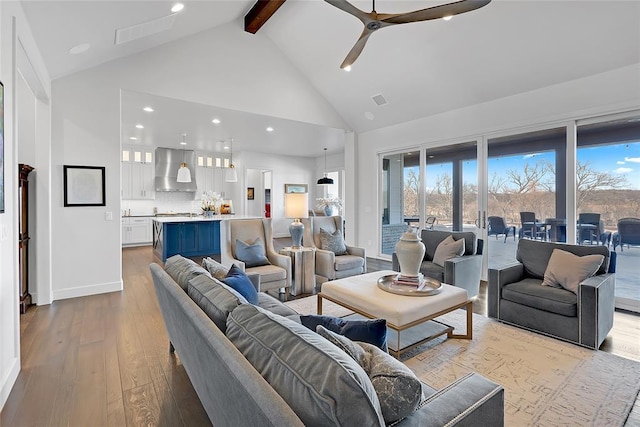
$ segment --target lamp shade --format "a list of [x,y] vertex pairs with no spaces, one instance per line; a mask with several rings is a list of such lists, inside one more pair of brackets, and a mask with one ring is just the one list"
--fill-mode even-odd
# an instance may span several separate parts
[[228,182],[237,182],[238,178],[237,177],[237,173],[234,165],[230,164],[229,168],[226,170],[225,175],[225,181]]
[[191,174],[189,169],[186,164],[186,163],[183,162],[178,170],[177,175],[177,182],[185,183],[189,183],[192,181],[191,178]]
[[285,217],[290,218],[308,218],[308,193],[289,193],[285,195]]

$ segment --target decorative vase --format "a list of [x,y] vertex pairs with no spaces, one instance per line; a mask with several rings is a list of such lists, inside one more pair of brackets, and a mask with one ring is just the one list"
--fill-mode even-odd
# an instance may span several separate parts
[[417,233],[411,230],[409,230],[403,234],[395,247],[395,252],[400,265],[400,274],[407,276],[415,277],[419,276],[421,264],[422,263],[425,251],[425,247]]
[[214,213],[214,211],[210,210],[206,211],[204,211],[204,217],[213,217]]
[[335,206],[331,205],[326,205],[324,208],[325,215],[327,216],[331,216],[335,215]]

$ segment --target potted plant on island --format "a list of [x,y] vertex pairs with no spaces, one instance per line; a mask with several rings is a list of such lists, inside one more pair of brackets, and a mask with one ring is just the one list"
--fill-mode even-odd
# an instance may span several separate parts
[[208,217],[215,215],[218,209],[218,206],[222,199],[220,194],[215,192],[207,191],[203,193],[201,201],[201,208],[203,212],[203,216]]
[[315,199],[319,202],[317,203],[316,208],[324,210],[326,216],[331,216],[340,214],[343,206],[341,198],[335,197],[328,197],[326,198],[321,198]]

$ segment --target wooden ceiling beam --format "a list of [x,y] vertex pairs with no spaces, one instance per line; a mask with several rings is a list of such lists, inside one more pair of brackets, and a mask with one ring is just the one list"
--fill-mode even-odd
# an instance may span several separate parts
[[244,20],[245,31],[255,34],[273,15],[286,0],[258,0],[253,6],[249,12],[245,15]]

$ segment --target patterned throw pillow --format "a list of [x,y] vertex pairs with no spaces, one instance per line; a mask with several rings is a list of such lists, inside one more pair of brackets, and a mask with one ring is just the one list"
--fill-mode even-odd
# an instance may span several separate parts
[[387,424],[397,421],[408,416],[413,413],[420,402],[422,395],[422,383],[408,367],[374,345],[362,342],[353,342],[348,338],[325,328],[320,324],[317,328],[317,333],[324,337],[354,359],[365,371],[372,383],[379,401],[383,417]]
[[330,251],[335,253],[335,255],[343,255],[347,254],[347,250],[341,230],[336,229],[333,233],[329,232],[322,228],[320,228],[320,249]]
[[252,244],[248,244],[236,238],[236,243],[235,254],[237,259],[245,263],[247,268],[265,265],[270,265],[270,263],[266,256],[262,240],[258,236]]
[[463,237],[458,240],[454,240],[451,235],[445,239],[440,242],[435,251],[433,259],[433,263],[442,267],[443,267],[446,260],[453,258],[457,256],[461,256],[465,251],[465,241]]
[[228,268],[209,257],[205,257],[202,261],[202,266],[215,278],[219,280],[225,278],[229,270]]

